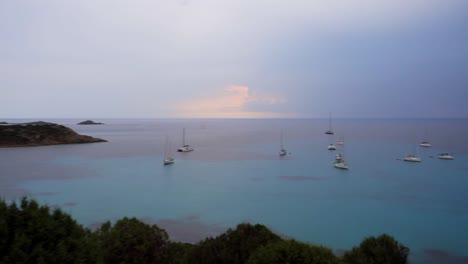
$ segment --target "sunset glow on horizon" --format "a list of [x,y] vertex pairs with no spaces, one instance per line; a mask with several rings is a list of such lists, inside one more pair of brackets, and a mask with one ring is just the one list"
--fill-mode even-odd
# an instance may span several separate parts
[[248,86],[236,85],[230,85],[222,90],[222,92],[211,97],[205,98],[196,98],[182,102],[176,105],[174,110],[177,117],[190,118],[271,118],[294,117],[294,114],[288,114],[275,112],[261,111],[253,111],[249,109],[249,105],[264,105],[271,106],[286,103],[286,99],[273,96],[259,96],[252,93]]

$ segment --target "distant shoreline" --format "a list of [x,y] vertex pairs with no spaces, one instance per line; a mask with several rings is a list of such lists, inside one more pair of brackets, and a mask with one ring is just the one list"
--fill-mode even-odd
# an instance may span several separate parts
[[62,125],[40,121],[35,122],[23,123],[8,123],[2,122],[0,126],[0,147],[31,147],[70,144],[79,144],[90,143],[107,142],[106,140],[85,135],[81,135],[69,128]]

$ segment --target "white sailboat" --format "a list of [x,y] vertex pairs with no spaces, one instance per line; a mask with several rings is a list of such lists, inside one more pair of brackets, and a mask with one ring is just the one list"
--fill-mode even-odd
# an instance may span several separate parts
[[431,147],[431,143],[427,141],[422,141],[419,145],[419,146],[429,148],[427,147]]
[[176,151],[181,152],[190,152],[194,150],[190,145],[186,144],[185,139],[185,128],[183,128],[182,146],[183,147],[181,147]]
[[332,151],[335,150],[336,150],[336,146],[334,144],[330,143],[327,148],[327,149]]
[[[412,162],[421,162],[421,158],[416,155],[417,149],[416,145],[417,144],[413,145],[413,150],[411,154],[407,154],[403,159],[403,161]],[[413,154],[414,153],[416,154]]]
[[455,157],[451,154],[447,153],[440,153],[438,156],[439,159],[446,160],[453,160],[454,158]]
[[344,161],[344,160],[339,161],[341,162],[336,162],[334,165],[335,168],[347,170],[349,169],[348,163],[347,165]]
[[175,161],[172,155],[171,146],[170,142],[167,136],[166,137],[166,141],[164,151],[164,157],[163,164],[166,165],[173,164]]
[[280,140],[280,147],[279,156],[283,156],[282,157],[287,155],[288,154],[286,149],[284,147],[283,138],[283,134],[281,131]]
[[425,135],[425,140],[421,142],[420,142],[419,146],[422,147],[428,148],[431,147],[431,143],[427,140],[428,136],[427,135],[427,130],[426,128]]
[[[342,154],[341,153],[337,153],[335,156],[335,160],[334,167],[339,169],[343,169],[345,170],[349,169],[349,167],[347,163],[345,161]],[[345,150],[343,149],[342,149],[343,151]]]
[[342,137],[338,139],[336,143],[338,145],[344,145],[344,137]]
[[418,156],[411,154],[409,154],[405,156],[403,160],[409,162],[421,162],[421,158],[417,157]]
[[[453,153],[445,152],[441,152],[443,153],[438,154],[438,158],[444,160],[453,160],[454,158],[454,157]],[[447,149],[451,149],[451,145],[450,142],[447,142]],[[450,141],[449,138],[448,141]]]
[[339,162],[343,160],[342,155],[339,153],[335,155],[335,162]]
[[329,115],[329,130],[326,131],[325,134],[331,135],[335,134],[334,133],[332,129],[332,121],[331,112]]

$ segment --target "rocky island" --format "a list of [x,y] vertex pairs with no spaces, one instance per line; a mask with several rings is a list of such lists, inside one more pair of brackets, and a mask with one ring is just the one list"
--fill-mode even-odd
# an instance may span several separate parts
[[4,125],[0,126],[0,147],[14,147],[37,146],[67,144],[89,143],[104,142],[108,142],[105,140],[85,135],[81,135],[69,128],[62,125],[40,121],[38,122]]
[[79,123],[77,124],[79,125],[101,125],[104,123],[96,122],[95,122],[91,120],[85,120],[87,121],[83,121]]

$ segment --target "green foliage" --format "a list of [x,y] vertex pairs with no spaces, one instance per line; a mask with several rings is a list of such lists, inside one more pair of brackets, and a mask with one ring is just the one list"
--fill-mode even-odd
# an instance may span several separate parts
[[338,264],[339,260],[330,249],[324,247],[311,245],[293,240],[281,240],[281,241],[270,243],[260,248],[253,253],[247,262],[247,264],[286,264],[290,263],[319,264]]
[[392,237],[386,234],[384,234],[376,238],[374,237],[369,237],[362,242],[359,247],[355,247],[349,252],[345,253],[343,259],[345,263],[350,264],[406,264],[409,252],[408,248],[401,244]]
[[101,243],[104,254],[104,261],[107,263],[162,263],[167,257],[166,253],[168,245],[168,236],[166,232],[155,225],[148,225],[134,218],[125,218],[118,221],[113,227],[110,223],[105,223],[97,232]]
[[[13,202],[8,204],[0,199],[0,264],[15,263],[163,263],[179,264],[198,263],[234,264],[291,263],[332,264],[341,262],[330,249],[319,246],[315,246],[291,240],[284,240],[262,225],[240,224],[234,230],[230,229],[217,237],[206,239],[196,244],[179,243],[169,241],[167,233],[155,225],[148,225],[134,218],[123,218],[113,225],[108,221],[94,232],[84,228],[67,214],[58,209],[51,210],[48,206],[40,206],[36,201],[23,198],[19,204]],[[388,235],[366,238],[361,245],[344,254],[343,262],[350,264],[400,264],[407,263],[409,249]]]
[[20,203],[19,207],[13,202],[8,207],[4,201],[0,201],[0,263],[87,263],[95,261],[98,257],[97,249],[92,247],[90,242],[91,238],[91,234],[80,226],[68,215],[57,209],[51,213],[49,206],[39,206],[36,201],[23,198]]
[[230,229],[225,233],[215,238],[209,238],[199,243],[191,253],[189,259],[189,263],[204,263],[208,264],[213,263],[229,263],[236,264],[245,263],[252,253],[259,247],[265,244],[281,240],[279,236],[273,233],[263,225],[239,224],[235,230]]
[[177,264],[181,264],[190,263],[189,260],[191,253],[197,246],[193,244],[176,242],[170,242],[167,248],[167,259],[166,263]]

